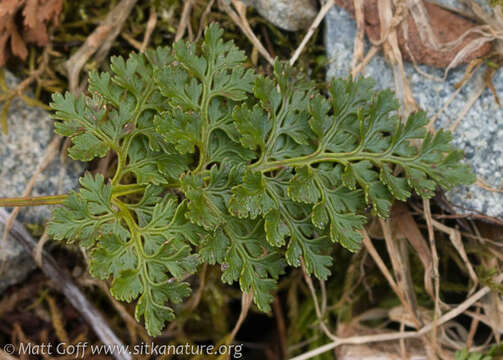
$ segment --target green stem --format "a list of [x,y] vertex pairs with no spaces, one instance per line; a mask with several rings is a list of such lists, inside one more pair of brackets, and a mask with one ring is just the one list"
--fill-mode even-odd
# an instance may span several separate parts
[[386,162],[401,165],[407,164],[408,166],[426,171],[423,167],[417,164],[417,156],[406,158],[389,155],[389,152],[381,153],[358,152],[342,153],[323,153],[315,152],[305,156],[286,159],[255,164],[251,166],[254,171],[267,172],[286,167],[300,167],[321,162],[336,162],[344,165],[354,161],[369,160],[375,162]]
[[202,120],[201,125],[201,140],[200,157],[198,165],[194,172],[197,173],[203,169],[205,164],[207,160],[207,155],[209,143],[209,136],[211,132],[210,125],[210,121],[209,117],[208,112],[209,105],[212,97],[211,90],[213,83],[213,71],[212,64],[214,59],[209,58],[205,76],[201,79],[203,88],[202,94],[200,115]]
[[139,231],[138,225],[126,205],[120,201],[116,199],[113,203],[119,208],[119,212],[122,218],[125,222],[128,228],[131,235],[131,240],[136,250],[137,258],[138,260],[137,271],[139,271],[144,291],[148,293],[151,292],[149,290],[150,286],[148,286],[148,272],[146,268],[146,261],[145,263],[146,254],[144,249]]
[[[31,206],[54,205],[62,204],[69,194],[62,194],[60,195],[55,195],[31,197],[22,197],[0,198],[0,207],[18,207]],[[147,185],[141,184],[129,184],[127,185],[114,185],[112,192],[112,196],[115,198],[132,194],[143,192]],[[166,188],[175,188],[180,185],[177,183],[176,183],[162,185]]]
[[208,150],[209,134],[209,120],[207,116],[210,98],[209,99],[207,87],[205,85],[203,91],[203,96],[201,112],[202,123],[201,130],[200,160],[197,167],[194,171],[194,173],[198,173],[201,169],[202,170],[207,159],[206,160]]
[[112,184],[116,184],[120,179],[120,174],[122,173],[122,169],[124,165],[125,161],[125,157],[123,155],[122,157],[122,152],[118,152],[117,154],[118,162],[117,168],[113,178],[112,180]]
[[134,184],[130,184],[128,185],[114,185],[113,188],[112,193],[112,197],[116,198],[118,197],[141,192],[145,190],[146,185]]
[[0,198],[0,207],[14,207],[33,206],[48,205],[52,205],[61,204],[68,195],[64,194],[62,195],[43,196],[33,197],[22,197],[4,198]]
[[[114,151],[117,153],[118,159],[118,165],[114,176],[112,180],[112,184],[118,184],[120,181],[123,174],[123,170],[125,167],[129,148],[131,144],[132,140],[139,132],[133,131],[125,137],[123,141],[121,146]],[[137,101],[137,103],[134,112],[134,117],[133,124],[135,129],[139,118],[145,109],[145,104],[150,97],[154,91],[155,87],[153,82],[151,82],[146,89],[144,95],[143,93],[141,97],[141,101]],[[134,95],[134,91],[130,90]]]

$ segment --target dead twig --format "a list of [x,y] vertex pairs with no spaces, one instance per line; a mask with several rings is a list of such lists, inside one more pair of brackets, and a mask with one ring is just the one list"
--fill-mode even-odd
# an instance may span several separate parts
[[394,292],[399,297],[400,301],[409,314],[414,318],[414,312],[409,303],[405,299],[401,290],[392,275],[389,271],[381,257],[374,246],[367,232],[362,230],[363,240],[363,244],[386,279]]
[[64,320],[61,311],[56,302],[51,296],[47,295],[45,299],[49,307],[50,314],[51,318],[51,322],[54,328],[55,334],[59,341],[65,344],[65,346],[70,344],[69,336],[64,326]]
[[122,34],[121,32],[121,37],[124,39],[132,46],[138,51],[140,51],[142,44],[131,35],[125,32],[123,32]]
[[401,248],[400,243],[396,237],[392,233],[390,223],[388,220],[379,219],[383,232],[386,246],[388,254],[391,260],[391,264],[397,280],[398,287],[402,293],[403,299],[407,302],[408,306],[411,310],[411,318],[413,321],[416,328],[419,328],[422,324],[417,308],[417,299],[416,299],[409,267],[408,262],[408,254],[404,254],[403,248]]
[[402,235],[405,236],[416,252],[424,268],[424,283],[426,292],[434,299],[433,287],[432,280],[431,280],[433,272],[433,261],[431,252],[418,226],[406,205],[400,202],[396,202],[394,206],[392,218],[396,221]]
[[193,296],[189,307],[191,311],[194,311],[200,303],[205,287],[207,272],[207,266],[208,268],[207,262],[203,264],[201,272],[199,276],[200,281],[199,286],[196,292],[195,292]]
[[471,108],[479,97],[481,96],[486,87],[486,84],[484,83],[482,78],[478,78],[478,83],[476,87],[471,94],[470,97],[461,111],[458,116],[454,123],[449,127],[449,131],[453,132],[457,127],[460,123],[461,121]]
[[374,56],[378,53],[379,49],[380,48],[376,46],[372,46],[363,59],[357,66],[355,63],[355,66],[352,71],[352,77],[355,78],[361,72]]
[[192,0],[185,0],[179,25],[178,26],[177,31],[175,37],[175,41],[179,41],[184,35],[186,31],[188,26],[190,26],[190,15],[192,8]]
[[141,53],[145,52],[146,49],[148,45],[152,34],[156,26],[157,22],[157,14],[154,8],[151,8],[149,18],[147,22],[144,38],[142,43],[140,47],[140,51]]
[[212,8],[215,2],[215,0],[210,0],[205,9],[200,19],[200,25],[198,31],[198,32],[194,41],[197,42],[199,41],[202,35],[204,29],[206,25],[206,21],[207,17],[211,11]]
[[351,71],[353,78],[355,77],[354,73],[357,65],[363,57],[365,45],[365,29],[364,8],[364,4],[363,0],[353,0],[355,10],[356,34],[354,42],[353,56],[351,66],[352,71]]
[[231,332],[227,341],[229,343],[233,342],[234,339],[237,333],[238,332],[247,316],[250,307],[253,299],[253,290],[252,292],[251,288],[249,292],[244,292],[242,295],[241,307],[241,311],[238,319],[232,331]]
[[[437,319],[436,324],[430,322],[417,331],[393,332],[383,334],[362,336],[356,336],[345,338],[341,338],[337,337],[333,342],[307,352],[291,359],[292,360],[306,360],[331,350],[341,345],[356,344],[363,344],[387,341],[394,341],[402,339],[413,338],[423,336],[431,331],[436,327],[444,324],[462,314],[468,309],[492,291],[488,286],[485,286],[479,290],[454,308]],[[495,284],[503,281],[503,272],[494,279]]]
[[119,34],[124,24],[137,0],[123,0],[112,9],[101,23],[86,40],[82,46],[65,63],[65,67],[68,73],[69,85],[69,89],[73,94],[77,94],[79,89],[79,75],[82,68],[92,55],[96,53],[95,58],[96,62],[101,62],[107,55],[114,41]]
[[307,273],[303,259],[301,257],[301,262],[304,279],[311,293],[315,308],[315,311],[321,328],[327,337],[335,341],[338,337],[332,333],[328,328],[324,320],[324,314],[321,309],[319,304],[314,285],[311,278]]
[[432,254],[433,266],[433,272],[434,286],[435,296],[434,301],[435,305],[433,322],[430,324],[433,324],[432,330],[433,330],[431,338],[436,349],[437,347],[437,320],[440,313],[441,312],[440,307],[441,300],[440,299],[440,277],[438,267],[439,269],[439,259],[435,239],[435,235],[433,227],[433,219],[431,215],[431,211],[429,199],[424,199],[423,204],[424,216],[426,220],[428,231],[430,247],[430,250]]
[[440,110],[436,112],[434,116],[430,120],[427,126],[427,130],[431,132],[435,132],[434,124],[438,118],[447,108],[452,102],[456,96],[457,96],[472,77],[475,72],[481,64],[481,63],[472,62],[471,64],[467,66],[464,77],[457,85],[457,89],[453,92],[447,100],[442,106]]
[[463,245],[461,234],[459,230],[449,227],[433,219],[432,218],[431,222],[434,227],[439,230],[449,235],[449,240],[450,238],[452,244],[455,248],[465,264],[468,270],[470,277],[474,283],[474,287],[478,284],[479,280],[469,260]]
[[246,6],[241,2],[237,0],[231,0],[232,4],[236,10],[235,12],[228,3],[224,0],[218,0],[219,7],[225,11],[229,15],[233,21],[241,30],[258,50],[263,57],[272,65],[274,64],[274,60],[256,36],[250,26],[246,18]]
[[280,301],[278,297],[276,296],[272,305],[273,310],[278,332],[278,336],[280,341],[280,345],[281,355],[283,358],[286,357],[288,348],[287,345],[288,341],[287,340],[287,332],[283,314]]
[[33,252],[33,256],[35,261],[39,267],[41,266],[42,262],[42,253],[44,245],[46,244],[49,239],[49,235],[48,233],[47,226],[42,235],[37,243],[37,245]]
[[[480,320],[477,318],[473,318],[471,323],[469,332],[465,345],[467,350],[470,350],[471,346],[472,346],[474,337],[477,331]],[[480,309],[479,306],[476,310],[476,315],[480,315]]]
[[335,3],[335,0],[328,0],[322,7],[312,23],[302,41],[293,54],[289,62],[292,67],[302,52],[308,42],[314,33],[325,16]]

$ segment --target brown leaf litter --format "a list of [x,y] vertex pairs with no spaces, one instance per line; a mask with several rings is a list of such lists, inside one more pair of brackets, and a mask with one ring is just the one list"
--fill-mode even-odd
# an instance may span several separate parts
[[[10,53],[24,60],[25,60],[28,54],[26,43],[34,43],[40,46],[46,45],[49,40],[47,29],[49,23],[57,24],[59,15],[63,6],[63,0],[2,0],[0,3],[0,66],[4,65],[9,55],[8,44],[10,45]],[[23,19],[22,24],[18,24],[16,21],[20,12]]]
[[[423,64],[438,68],[447,68],[463,48],[483,37],[473,29],[478,25],[456,14],[428,1],[424,1],[423,5],[427,13],[425,19],[429,20],[429,27],[426,26],[428,32],[431,28],[432,34],[436,40],[436,44],[424,36],[424,24],[418,24],[413,16],[407,16],[404,26],[397,27],[398,44],[404,60],[413,61],[419,64]],[[371,43],[381,43],[381,29],[378,0],[364,0],[363,7],[365,32]],[[491,48],[488,42],[480,41],[480,46],[476,47],[465,55],[461,63],[468,63],[475,59],[487,55]],[[337,5],[343,7],[354,17],[355,13],[354,0],[335,0]],[[449,45],[451,46],[437,46],[437,44]]]

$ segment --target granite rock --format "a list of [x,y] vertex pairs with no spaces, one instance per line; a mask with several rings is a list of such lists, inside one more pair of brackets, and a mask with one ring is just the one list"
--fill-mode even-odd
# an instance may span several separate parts
[[[11,104],[8,115],[8,135],[0,135],[0,197],[15,197],[22,196],[26,186],[44,156],[45,150],[53,137],[52,120],[47,112],[41,109],[28,106],[21,99],[16,99]],[[38,178],[32,192],[32,196],[49,195],[67,192],[74,188],[78,182],[78,178],[83,171],[83,165],[67,158],[62,165],[60,157],[57,155]],[[20,282],[35,266],[30,255],[23,250],[22,246],[9,237],[7,242],[0,242],[0,292],[10,285]],[[29,207],[21,209],[17,220],[27,224],[43,224],[50,217],[50,207]],[[11,89],[20,81],[4,69],[7,84]],[[4,226],[0,223],[0,236],[3,236]]]
[[254,7],[259,14],[275,25],[287,31],[295,31],[309,27],[309,26],[317,15],[317,8],[315,0],[242,0],[246,5]]
[[[470,8],[467,3],[457,0],[435,0],[435,3],[447,9],[452,11],[461,13],[470,14],[471,12]],[[489,14],[492,14],[492,10],[489,4],[489,0],[474,0],[479,6],[480,4],[481,9]]]
[[[454,145],[464,150],[467,162],[473,167],[477,177],[495,189],[503,186],[503,108],[498,106],[491,91],[486,89],[463,118],[454,131]],[[350,71],[356,27],[354,21],[346,11],[338,7],[334,6],[325,19],[325,39],[326,49],[330,64],[327,73],[327,77],[346,77]],[[419,73],[410,63],[405,63],[406,74],[417,104],[431,116],[437,113],[456,90],[454,85],[462,79],[465,73],[465,66],[451,70],[445,81],[436,81]],[[448,200],[454,205],[459,213],[477,212],[503,219],[503,193],[486,190],[477,185],[457,187],[446,194]],[[447,108],[438,118],[435,125],[437,128],[450,126],[457,118],[466,105],[482,79],[484,69],[480,69],[464,87]],[[365,68],[364,75],[374,78],[379,88],[394,88],[394,80],[392,70],[381,54],[377,54]],[[498,94],[503,94],[503,70],[498,70],[493,77],[493,82]],[[444,71],[423,65],[418,67],[424,72],[441,79]]]
[[[456,43],[456,45],[442,51],[436,50],[424,40],[419,29],[413,16],[410,16],[396,28],[397,42],[403,59],[407,61],[414,61],[419,64],[423,64],[438,68],[446,68],[458,56],[459,52],[470,44],[475,43],[480,45],[464,55],[462,62],[466,64],[477,58],[487,55],[491,49],[491,45],[487,42],[480,44],[483,38],[478,32],[467,33],[478,25],[448,9],[444,8],[443,4],[439,4],[428,1],[423,1],[424,10],[432,29],[432,34],[439,43]],[[363,12],[365,33],[373,44],[379,42],[381,37],[381,23],[379,14],[380,0],[365,0],[363,4]],[[336,0],[335,4],[345,8],[354,18],[355,10],[354,0]]]

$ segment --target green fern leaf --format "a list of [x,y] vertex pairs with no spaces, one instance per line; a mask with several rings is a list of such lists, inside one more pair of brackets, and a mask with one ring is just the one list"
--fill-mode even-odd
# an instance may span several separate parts
[[136,319],[143,320],[150,335],[159,335],[167,322],[176,316],[172,306],[190,295],[190,285],[182,280],[196,272],[200,262],[220,266],[222,281],[227,284],[238,283],[243,292],[252,293],[254,302],[261,311],[269,311],[279,277],[287,266],[298,267],[303,264],[307,273],[326,280],[333,270],[332,252],[336,243],[351,251],[359,251],[368,209],[382,217],[388,217],[393,201],[406,201],[414,192],[425,198],[432,197],[438,187],[446,189],[473,182],[475,178],[468,166],[462,164],[462,153],[451,148],[451,134],[440,130],[434,135],[425,131],[428,120],[422,111],[403,119],[399,115],[399,105],[390,90],[376,91],[372,79],[333,79],[325,93],[318,91],[315,84],[295,72],[288,64],[276,61],[271,78],[259,75],[246,66],[246,55],[232,43],[223,39],[223,31],[213,23],[205,31],[201,44],[178,41],[172,48],[164,47],[123,58],[111,57],[111,73],[89,73],[89,95],[78,97],[54,94],[52,104],[56,132],[71,139],[70,157],[85,161],[113,154],[112,179],[87,174],[80,179],[81,189],[68,195],[62,207],[55,208],[48,233],[56,239],[79,244],[87,249],[91,275],[101,279],[111,279],[111,294],[121,301],[136,302]]

